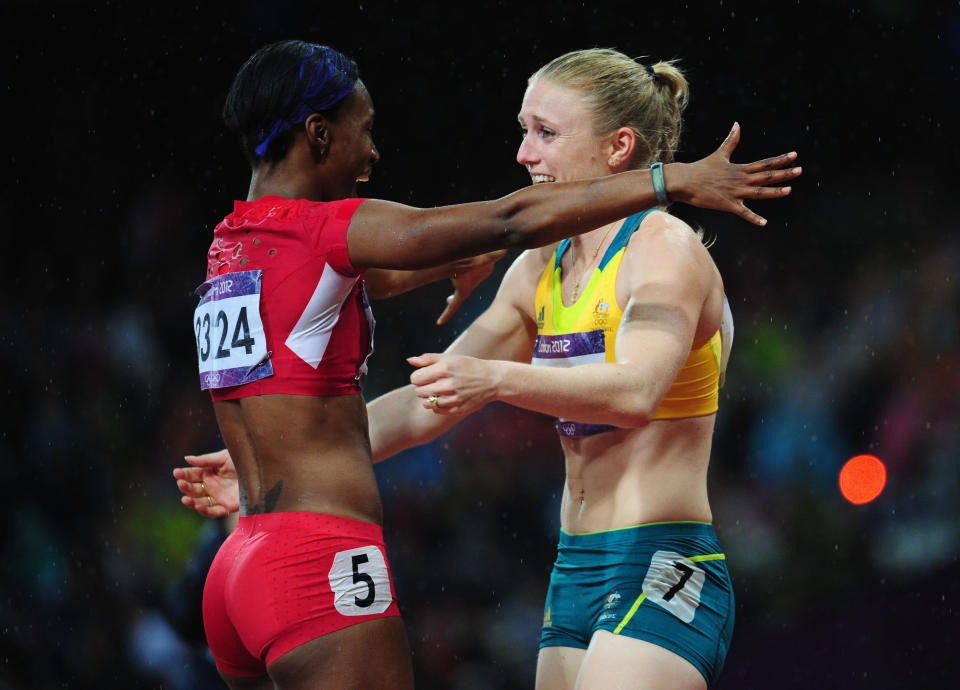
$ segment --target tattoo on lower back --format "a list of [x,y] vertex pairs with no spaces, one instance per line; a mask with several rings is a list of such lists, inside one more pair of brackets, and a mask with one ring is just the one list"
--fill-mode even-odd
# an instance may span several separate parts
[[272,512],[278,502],[283,486],[283,481],[279,480],[265,495],[262,502],[256,504],[251,507],[248,514],[259,514]]

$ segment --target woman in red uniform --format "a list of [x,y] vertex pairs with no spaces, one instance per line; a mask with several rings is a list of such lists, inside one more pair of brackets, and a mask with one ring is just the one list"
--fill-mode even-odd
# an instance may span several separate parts
[[[253,171],[246,201],[239,201],[215,230],[194,323],[202,387],[211,391],[218,423],[239,475],[241,520],[211,566],[204,593],[204,620],[209,644],[223,678],[231,688],[411,687],[413,681],[408,646],[393,590],[383,544],[381,504],[372,468],[365,403],[360,393],[374,325],[361,280],[368,269],[423,269],[501,248],[539,246],[588,230],[654,205],[658,193],[699,206],[734,212],[757,224],[765,222],[746,208],[742,199],[781,197],[789,187],[768,187],[796,177],[792,154],[741,166],[729,162],[736,140],[731,137],[711,156],[694,164],[670,164],[656,186],[650,171],[632,171],[608,177],[525,189],[497,200],[428,209],[357,198],[356,182],[367,179],[379,156],[372,139],[373,103],[352,61],[326,46],[287,40],[258,50],[238,72],[224,106],[225,123],[238,135]],[[180,472],[181,488],[212,513],[220,512],[202,475]]]

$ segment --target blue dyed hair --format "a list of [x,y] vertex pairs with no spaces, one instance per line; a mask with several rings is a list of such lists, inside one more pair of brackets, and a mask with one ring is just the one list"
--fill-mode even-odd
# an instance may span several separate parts
[[239,70],[225,102],[223,116],[228,128],[240,135],[245,154],[254,165],[259,160],[280,160],[286,155],[292,140],[291,130],[317,111],[333,117],[336,108],[354,88],[359,78],[359,71],[355,62],[341,53],[326,46],[300,41],[285,41],[265,46],[254,53]]

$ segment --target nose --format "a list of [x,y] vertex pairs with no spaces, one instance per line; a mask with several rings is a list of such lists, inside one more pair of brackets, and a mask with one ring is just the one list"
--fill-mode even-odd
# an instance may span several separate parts
[[370,158],[370,162],[371,166],[376,164],[380,159],[380,155],[377,149],[376,145],[373,145],[371,149]]
[[520,164],[528,167],[533,165],[539,160],[531,142],[532,137],[528,136],[524,136],[519,147],[516,157],[517,162]]

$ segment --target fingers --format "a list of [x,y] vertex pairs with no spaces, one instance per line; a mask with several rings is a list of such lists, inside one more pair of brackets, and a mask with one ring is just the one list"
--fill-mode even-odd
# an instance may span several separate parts
[[421,406],[426,410],[435,414],[448,415],[458,413],[459,405],[456,396],[446,396],[438,392],[432,392],[430,388],[422,387],[416,387],[415,392],[420,401]]
[[[766,185],[775,185],[795,178],[802,174],[802,168],[796,167],[786,169],[769,169],[749,175],[749,186],[742,189],[738,195],[740,199],[750,198],[759,199],[766,199],[781,198],[789,195],[792,191],[792,186],[762,186]],[[759,226],[767,225],[767,220],[752,211],[741,202],[737,210],[738,214],[745,220]],[[796,157],[795,152],[750,165],[769,165],[776,166],[792,160]]]
[[181,479],[178,479],[177,484],[178,489],[187,497],[198,499],[204,498],[208,495],[203,486],[201,480],[190,481]]
[[[410,380],[411,384],[418,388],[433,383],[439,378],[446,374],[438,368],[430,368],[441,359],[443,355],[436,353],[427,353],[419,356],[408,358],[408,362],[420,368],[411,373]],[[433,391],[424,394],[425,396],[430,395]]]
[[407,361],[414,366],[419,367],[429,366],[439,360],[443,355],[439,353],[425,353],[418,356],[412,356],[407,358]]
[[788,169],[764,171],[750,174],[747,180],[747,184],[754,187],[773,185],[780,184],[794,179],[798,177],[802,174],[802,168],[798,167],[788,168]]
[[437,325],[442,325],[448,321],[450,317],[454,314],[463,302],[463,299],[458,297],[458,293],[456,292],[446,298],[447,303],[446,307],[440,316],[436,321]]
[[184,496],[180,498],[183,505],[194,510],[205,517],[212,518],[218,518],[226,516],[228,512],[224,506],[217,504],[211,505],[205,500],[196,500],[188,496]]
[[751,223],[762,227],[766,225],[768,221],[764,218],[755,213],[748,208],[741,202],[738,213],[743,219]]
[[181,467],[173,469],[173,475],[176,479],[188,482],[194,482],[198,483],[204,480],[204,471],[205,470],[191,467]]
[[740,137],[740,128],[739,123],[735,122],[730,132],[717,150],[729,161],[733,152],[739,143]]
[[194,467],[200,468],[213,469],[215,470],[224,464],[227,452],[225,448],[224,450],[198,455],[185,455],[185,461]]
[[462,260],[458,262],[458,266],[464,269],[470,269],[475,268],[489,264],[493,264],[505,255],[507,251],[506,249],[498,249],[477,256]]
[[442,408],[443,395],[435,393],[428,389],[423,387],[415,387],[415,393],[419,400],[421,405],[424,409],[431,410],[435,412],[440,412]]
[[753,198],[762,199],[783,197],[789,195],[793,187],[788,186],[784,187],[749,187],[740,198]]
[[[751,173],[782,168],[796,160],[798,155],[796,151],[761,160],[741,165],[744,171]],[[800,175],[797,172],[794,176]]]
[[213,518],[223,517],[231,511],[212,497],[210,492],[202,482],[198,481],[194,482],[183,480],[178,480],[177,485],[182,494],[181,503],[206,517]]

